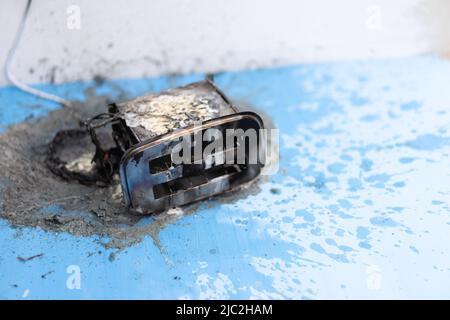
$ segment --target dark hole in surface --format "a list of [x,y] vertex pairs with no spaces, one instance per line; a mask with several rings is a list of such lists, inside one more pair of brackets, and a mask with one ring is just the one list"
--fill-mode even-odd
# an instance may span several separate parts
[[172,163],[170,154],[154,159],[150,160],[149,163],[150,173],[155,174],[161,172],[166,171],[171,167]]
[[[260,169],[259,164],[249,165],[249,153],[257,147],[259,140],[258,132],[256,132],[256,142],[251,142],[249,137],[228,137],[229,133],[224,130],[229,129],[240,128],[244,130],[249,129],[258,129],[254,121],[243,121],[228,123],[218,128],[226,138],[224,142],[230,141],[226,139],[232,138],[232,146],[228,147],[227,143],[223,144],[223,150],[214,149],[214,153],[206,159],[203,159],[203,153],[205,149],[212,141],[201,141],[201,154],[197,155],[194,143],[194,136],[191,134],[190,159],[190,163],[182,163],[182,177],[152,186],[153,190],[154,199],[159,199],[185,191],[210,183],[211,180],[223,176],[227,176],[228,182],[223,187],[237,185],[257,175]],[[155,174],[167,171],[173,166],[178,166],[171,162],[171,155],[169,154],[150,161],[150,173]],[[229,161],[227,155],[231,156],[235,164],[222,164],[222,161]],[[179,156],[184,158],[183,151],[185,150],[181,148]],[[239,146],[243,147],[243,154],[240,153]],[[210,190],[208,192],[214,193],[216,191]],[[198,160],[196,156],[202,157]]]
[[197,173],[194,175],[189,175],[157,185],[153,186],[154,195],[155,199],[158,199],[180,191],[188,189],[204,184],[213,179],[221,176],[240,172],[243,169],[237,165],[222,165],[206,170],[200,170],[203,172],[199,172],[193,168],[189,168],[191,174]]

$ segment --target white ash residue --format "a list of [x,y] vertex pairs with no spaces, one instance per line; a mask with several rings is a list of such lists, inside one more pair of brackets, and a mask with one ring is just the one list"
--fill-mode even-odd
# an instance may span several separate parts
[[211,107],[209,98],[198,96],[193,94],[179,95],[161,94],[163,95],[150,95],[139,98],[129,102],[127,106],[127,112],[123,114],[125,121],[128,126],[133,128],[141,126],[156,135],[160,135],[168,132],[175,127],[183,127],[194,124],[195,122],[204,121],[214,118],[218,114],[218,110]]
[[196,124],[221,116],[227,115],[235,112],[232,106],[223,96],[214,85],[206,81],[201,81],[186,86],[175,88],[156,94],[151,94],[139,97],[133,100],[115,104],[119,114],[126,123],[141,141],[164,134],[173,130]]

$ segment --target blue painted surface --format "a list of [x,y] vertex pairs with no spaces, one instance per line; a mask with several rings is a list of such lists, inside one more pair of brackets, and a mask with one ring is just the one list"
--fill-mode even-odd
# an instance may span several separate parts
[[[28,228],[13,229],[0,220],[0,297],[9,298],[290,298],[450,298],[450,211],[448,201],[450,190],[450,90],[445,89],[450,80],[450,62],[432,56],[396,60],[305,65],[255,71],[223,73],[215,81],[232,98],[254,105],[271,116],[280,131],[281,156],[280,171],[261,186],[261,193],[227,204],[210,201],[193,214],[179,220],[161,231],[162,253],[150,237],[109,259],[114,250],[106,250],[95,237],[85,238]],[[12,88],[0,88],[0,131],[31,116],[41,116],[58,106],[39,100],[40,107],[36,108],[37,100]],[[113,82],[131,96],[199,80],[200,75],[172,78],[119,80]],[[72,98],[83,99],[83,91],[90,83],[73,83],[41,88]],[[68,290],[66,268],[77,264],[81,271],[81,289]],[[31,256],[42,251],[45,256],[23,263],[16,258]],[[104,94],[112,93],[111,84],[106,84],[97,90]]]

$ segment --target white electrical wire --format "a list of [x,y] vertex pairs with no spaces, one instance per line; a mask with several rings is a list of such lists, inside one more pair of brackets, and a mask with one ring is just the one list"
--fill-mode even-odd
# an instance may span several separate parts
[[27,85],[18,80],[11,72],[11,66],[15,52],[22,36],[31,4],[32,0],[27,0],[27,4],[23,13],[19,28],[15,36],[12,46],[9,51],[6,61],[5,66],[5,73],[8,80],[14,85],[18,88],[23,91],[41,98],[59,103],[66,107],[70,107],[71,105],[70,101],[67,100],[55,95],[38,90]]

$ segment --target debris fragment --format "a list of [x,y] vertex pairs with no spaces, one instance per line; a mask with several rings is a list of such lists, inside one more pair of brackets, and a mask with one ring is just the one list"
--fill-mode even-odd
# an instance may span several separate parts
[[47,276],[55,272],[53,271],[55,270],[50,270],[52,271],[49,271],[46,273],[42,275],[41,276],[42,279],[46,279]]
[[19,256],[17,258],[19,261],[24,263],[25,262],[30,261],[37,258],[41,257],[45,254],[44,253],[40,253],[29,257],[24,257],[26,258]]

